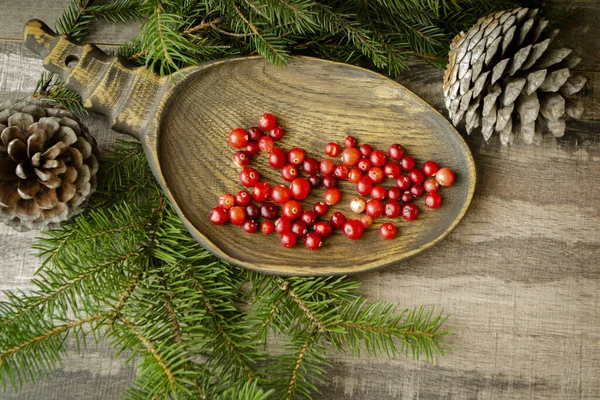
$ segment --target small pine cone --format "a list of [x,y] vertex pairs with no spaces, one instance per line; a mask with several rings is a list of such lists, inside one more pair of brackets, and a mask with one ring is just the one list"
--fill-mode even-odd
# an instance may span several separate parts
[[98,168],[98,149],[94,138],[90,135],[87,127],[81,123],[77,117],[70,112],[57,105],[43,100],[28,99],[15,104],[9,101],[0,105],[0,220],[20,230],[53,228],[63,221],[80,211],[96,188],[96,175]]
[[580,118],[584,108],[575,95],[583,88],[588,79],[579,75],[572,75],[570,70],[579,63],[580,58],[572,56],[569,48],[547,50],[558,29],[546,34],[547,21],[537,15],[538,9],[517,8],[513,10],[496,12],[482,18],[466,33],[462,32],[454,38],[449,55],[449,63],[445,72],[443,88],[446,106],[453,124],[458,126],[463,120],[468,134],[479,127],[487,142],[494,131],[499,132],[502,145],[513,143],[516,134],[521,133],[526,144],[532,144],[535,137],[541,138],[541,133],[549,131],[558,138],[565,133],[565,116]]

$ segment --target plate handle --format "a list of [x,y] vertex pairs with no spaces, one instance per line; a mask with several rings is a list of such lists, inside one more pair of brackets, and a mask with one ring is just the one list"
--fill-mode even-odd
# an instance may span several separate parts
[[32,19],[26,25],[24,31],[24,46],[43,58],[43,67],[59,75],[63,80],[67,88],[79,94],[82,98],[84,107],[94,112],[108,116],[112,129],[120,132],[130,134],[140,139],[157,112],[162,97],[174,83],[172,77],[160,77],[144,67],[131,66],[128,61],[121,57],[108,55],[93,44],[77,44],[68,35],[57,35],[43,21]]

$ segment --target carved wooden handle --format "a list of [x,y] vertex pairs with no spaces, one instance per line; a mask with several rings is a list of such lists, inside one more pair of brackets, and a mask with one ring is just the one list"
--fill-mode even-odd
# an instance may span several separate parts
[[24,36],[25,46],[43,58],[43,65],[47,70],[57,73],[65,82],[67,87],[80,95],[86,108],[109,117],[113,130],[130,134],[140,138],[153,117],[165,92],[173,85],[172,80],[152,73],[145,68],[128,66],[126,60],[108,55],[92,44],[76,44],[66,35],[56,35],[44,22],[33,19],[25,25]]

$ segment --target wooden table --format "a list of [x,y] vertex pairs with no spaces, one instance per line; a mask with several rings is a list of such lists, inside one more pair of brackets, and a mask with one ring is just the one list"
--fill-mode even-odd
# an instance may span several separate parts
[[[480,399],[487,398],[520,399],[591,399],[600,397],[600,124],[599,120],[600,80],[600,2],[589,0],[570,1],[554,0],[552,4],[577,4],[586,8],[580,17],[563,28],[559,40],[584,58],[578,68],[589,80],[586,91],[586,110],[582,121],[569,123],[566,136],[558,140],[548,137],[539,145],[502,148],[497,141],[486,144],[477,136],[468,138],[479,171],[479,182],[473,202],[465,218],[449,236],[434,248],[408,261],[380,271],[360,275],[365,295],[371,299],[386,300],[406,306],[430,305],[452,314],[448,324],[455,334],[450,340],[452,347],[446,356],[431,364],[403,359],[357,359],[343,354],[334,356],[330,385],[324,388],[323,399]],[[1,394],[2,399],[118,399],[135,372],[132,367],[122,367],[123,357],[114,358],[108,348],[90,349],[80,356],[69,356],[63,366],[52,378],[25,389],[19,394]],[[38,17],[51,24],[66,5],[67,0],[23,0],[4,5],[0,20],[0,98],[31,93],[42,69],[41,62],[20,44],[22,26],[29,18]],[[30,277],[39,265],[30,248],[37,234],[33,232],[21,233],[0,225],[0,289],[27,289]],[[442,71],[426,66],[415,66],[398,80],[439,109],[443,108],[441,91]],[[112,26],[104,25],[93,32],[89,41],[111,45],[135,35],[136,25]],[[105,148],[116,136],[101,117],[90,116],[85,122]]]

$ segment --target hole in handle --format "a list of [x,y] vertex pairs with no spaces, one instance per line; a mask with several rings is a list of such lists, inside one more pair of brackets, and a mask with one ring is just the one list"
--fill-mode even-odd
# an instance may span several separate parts
[[70,55],[65,58],[65,64],[69,69],[73,69],[78,63],[79,62],[79,58],[77,56],[73,55]]

